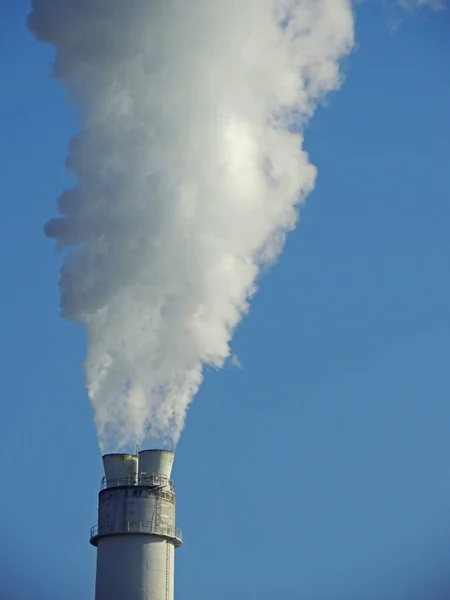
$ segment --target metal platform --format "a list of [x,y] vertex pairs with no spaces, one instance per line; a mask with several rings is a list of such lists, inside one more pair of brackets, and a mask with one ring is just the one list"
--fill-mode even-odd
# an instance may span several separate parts
[[119,478],[107,479],[104,476],[101,481],[101,490],[116,487],[133,486],[150,487],[169,488],[172,492],[174,489],[174,485],[173,481],[163,476],[156,474],[151,475],[131,476]]
[[102,525],[101,528],[97,525],[91,528],[90,535],[90,542],[95,548],[98,544],[98,539],[104,536],[110,535],[129,534],[140,534],[160,536],[173,541],[176,548],[182,546],[182,530],[178,527],[173,527],[160,523],[156,523],[149,521],[127,521],[127,522]]

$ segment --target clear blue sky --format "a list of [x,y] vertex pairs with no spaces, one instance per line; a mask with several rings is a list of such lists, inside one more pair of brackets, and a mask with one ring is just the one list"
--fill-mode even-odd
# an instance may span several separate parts
[[[193,405],[178,450],[174,474],[178,495],[178,521],[184,532],[185,546],[177,552],[176,600],[443,600],[450,597],[450,310],[450,167],[450,13],[409,16],[393,34],[383,2],[376,0],[358,8],[357,32],[358,48],[346,62],[346,84],[317,115],[307,130],[306,145],[319,169],[318,185],[303,211],[300,227],[291,235],[281,260],[262,281],[250,315],[238,329],[233,346],[245,368],[211,372]],[[68,180],[63,168],[68,140],[76,126],[60,88],[48,78],[51,50],[36,44],[24,30],[25,0],[0,0],[0,177],[2,182],[0,236],[2,307],[0,319],[2,490],[0,494],[0,598],[85,600],[94,596],[95,551],[88,543],[89,527],[95,523],[101,464],[90,408],[83,386],[84,331],[58,319],[58,258],[42,231],[42,224],[55,213],[55,199]]]

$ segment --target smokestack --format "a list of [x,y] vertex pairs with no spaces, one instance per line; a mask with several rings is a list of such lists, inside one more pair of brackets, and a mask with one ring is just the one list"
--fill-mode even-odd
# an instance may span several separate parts
[[175,525],[175,500],[174,485],[170,478],[175,453],[164,450],[144,450],[137,455],[125,454],[107,454],[102,457],[105,475],[102,479],[98,510],[98,525],[91,529],[90,543],[97,548],[97,566],[95,600],[174,600],[174,550],[182,544],[181,532]]

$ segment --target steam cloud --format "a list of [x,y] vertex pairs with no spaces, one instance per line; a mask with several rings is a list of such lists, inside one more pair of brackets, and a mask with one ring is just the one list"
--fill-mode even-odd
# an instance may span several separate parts
[[438,11],[448,9],[447,0],[397,0],[400,7],[404,8],[408,10],[417,10],[421,8],[425,7]]
[[353,18],[350,0],[60,0],[34,0],[28,24],[35,37],[56,47],[54,75],[65,87],[80,116],[80,131],[71,142],[67,165],[77,178],[75,188],[64,191],[58,201],[60,216],[46,224],[46,235],[56,239],[59,248],[66,249],[60,284],[63,317],[87,326],[88,353],[85,365],[88,392],[92,403],[102,451],[117,449],[148,437],[176,445],[184,424],[186,409],[201,384],[203,365],[220,368],[230,354],[229,344],[235,327],[247,310],[260,268],[278,258],[287,232],[295,227],[298,206],[314,186],[316,172],[302,148],[302,129],[322,97],[340,86],[339,60],[353,48]]
[[[349,0],[33,0],[28,25],[34,36],[56,47],[55,76],[66,88],[80,115],[80,133],[71,141],[67,165],[77,178],[75,188],[63,192],[58,200],[60,216],[46,224],[46,232],[66,253],[60,282],[63,316],[87,326],[88,354],[85,366],[88,392],[92,402],[102,450],[122,448],[148,437],[176,445],[184,424],[186,409],[201,384],[203,365],[220,368],[230,354],[229,344],[234,328],[246,311],[261,267],[275,260],[283,247],[285,234],[296,226],[298,206],[313,188],[316,172],[302,149],[302,129],[322,97],[340,86],[339,60],[353,48],[353,16]],[[410,9],[426,6],[438,10],[447,7],[446,0],[397,0],[399,6]]]

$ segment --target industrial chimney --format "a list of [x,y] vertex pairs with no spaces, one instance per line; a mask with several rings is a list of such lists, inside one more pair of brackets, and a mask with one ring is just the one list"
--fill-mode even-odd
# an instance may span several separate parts
[[104,473],[99,494],[98,525],[91,529],[90,543],[97,548],[97,564],[95,600],[174,600],[174,550],[182,544],[181,532],[175,525],[175,496],[173,483],[170,478],[175,453],[164,450],[144,450],[137,455],[125,454],[108,454],[103,456]]

